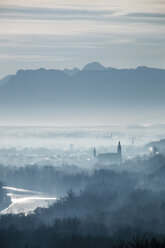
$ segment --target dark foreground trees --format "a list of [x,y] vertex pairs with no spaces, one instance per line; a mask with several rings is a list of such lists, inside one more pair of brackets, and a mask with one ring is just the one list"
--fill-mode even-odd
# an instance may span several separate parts
[[[59,188],[61,183],[67,181],[67,194],[48,208],[41,209],[39,208],[32,214],[27,216],[23,215],[0,215],[0,248],[64,248],[89,248],[147,248],[161,248],[165,247],[165,183],[164,179],[165,175],[165,157],[159,156],[148,160],[138,163],[138,172],[132,171],[114,171],[110,169],[104,169],[96,170],[91,174],[78,173],[65,175],[63,172],[53,179],[56,183],[60,181]],[[78,185],[73,190],[69,190],[69,186]],[[80,191],[78,186],[83,186],[81,190]]]
[[9,195],[8,197],[6,190],[2,187],[4,186],[2,182],[0,180],[0,211],[9,206],[11,202]]
[[153,237],[149,238],[145,238],[144,236],[130,238],[130,240],[123,240],[115,239],[109,236],[98,236],[84,235],[86,236],[75,234],[67,235],[56,233],[55,228],[46,226],[42,226],[34,231],[24,230],[19,230],[13,227],[6,229],[0,230],[0,247],[3,248],[165,248],[165,239],[161,238],[161,239]]

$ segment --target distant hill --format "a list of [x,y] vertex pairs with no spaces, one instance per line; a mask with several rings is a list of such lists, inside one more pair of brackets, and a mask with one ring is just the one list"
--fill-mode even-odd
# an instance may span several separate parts
[[147,145],[149,146],[154,147],[157,147],[160,152],[165,152],[165,139],[160,139],[162,140],[151,142]]
[[135,69],[123,69],[107,68],[96,62],[87,65],[81,70],[76,68],[72,70],[47,70],[42,68],[37,70],[19,70],[15,75],[7,77],[0,81],[0,110],[5,119],[9,116],[15,116],[19,115],[28,118],[37,118],[37,116],[47,119],[52,117],[58,120],[60,119],[65,120],[77,118],[81,118],[86,121],[99,118],[104,124],[104,119],[109,120],[113,118],[117,115],[123,119],[131,118],[140,115],[147,119],[147,115],[156,116],[159,109],[159,116],[164,110],[165,99],[164,95],[165,89],[165,70],[145,67],[139,67]]

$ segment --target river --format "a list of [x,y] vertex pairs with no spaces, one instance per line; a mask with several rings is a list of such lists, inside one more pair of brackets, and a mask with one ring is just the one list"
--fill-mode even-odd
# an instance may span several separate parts
[[1,214],[18,214],[22,213],[26,215],[30,213],[33,213],[36,208],[39,207],[47,208],[57,200],[57,198],[51,195],[48,195],[41,192],[34,191],[23,189],[11,187],[4,186],[7,192],[7,195],[10,196],[11,200],[11,204],[8,207],[1,211]]

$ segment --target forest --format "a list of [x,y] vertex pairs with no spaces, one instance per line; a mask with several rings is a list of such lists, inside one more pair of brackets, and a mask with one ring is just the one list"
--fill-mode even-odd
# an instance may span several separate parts
[[47,208],[38,208],[32,213],[26,215],[22,214],[6,214],[0,216],[0,239],[1,247],[75,247],[165,247],[164,238],[165,228],[164,224],[165,220],[165,192],[164,188],[165,164],[165,157],[160,154],[152,157],[136,158],[132,160],[125,161],[122,165],[101,168],[97,167],[91,171],[83,170],[74,166],[63,169],[52,167],[29,167],[31,166],[10,169],[1,165],[0,170],[8,185],[19,187],[25,186],[29,189],[51,191],[58,196],[57,200]]

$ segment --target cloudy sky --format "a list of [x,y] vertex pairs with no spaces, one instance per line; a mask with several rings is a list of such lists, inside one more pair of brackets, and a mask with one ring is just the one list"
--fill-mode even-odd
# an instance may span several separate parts
[[94,61],[100,61],[103,65],[120,68],[135,67],[142,65],[165,68],[165,0],[65,0],[0,0],[0,78],[15,73],[18,69],[47,67],[48,68],[65,68],[82,67],[89,62]]

